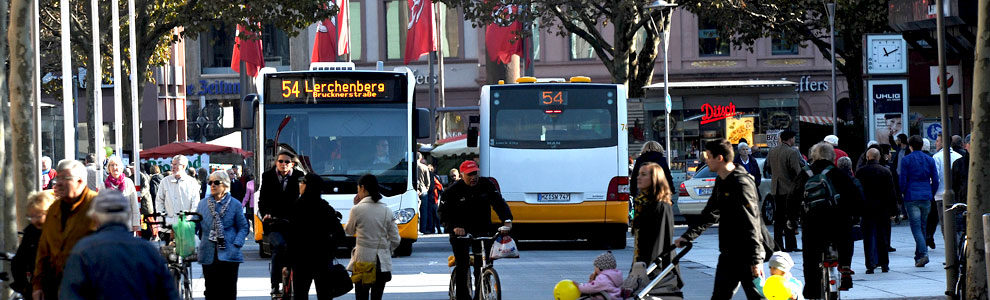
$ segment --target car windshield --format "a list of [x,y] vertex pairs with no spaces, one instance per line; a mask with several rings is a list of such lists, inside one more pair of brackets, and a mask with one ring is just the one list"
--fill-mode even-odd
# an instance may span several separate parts
[[700,168],[692,178],[715,178],[717,174],[716,173],[711,171],[707,166],[705,166]]

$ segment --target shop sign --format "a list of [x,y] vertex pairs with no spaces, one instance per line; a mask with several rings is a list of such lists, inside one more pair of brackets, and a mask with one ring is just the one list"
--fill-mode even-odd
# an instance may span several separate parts
[[810,75],[805,75],[800,78],[798,86],[796,89],[797,92],[821,92],[829,90],[829,81],[812,81]]
[[[189,165],[187,167],[196,169],[205,168],[210,166],[210,158],[209,154],[200,154],[186,155],[189,161]],[[150,163],[159,167],[161,172],[170,171],[172,167],[171,163],[172,157],[168,157],[164,158],[141,158],[141,163]]]
[[199,89],[197,90],[196,84],[189,84],[187,87],[187,95],[234,95],[240,93],[240,82],[230,82],[219,80],[214,80],[213,82],[209,82],[206,80],[199,80]]
[[767,147],[770,148],[774,148],[780,145],[780,133],[784,131],[781,129],[774,129],[772,130],[768,130],[766,133],[766,139]]
[[[961,93],[961,85],[958,79],[962,78],[960,68],[957,64],[952,66],[946,66],[947,80],[946,79],[947,89],[947,94],[952,95],[957,95]],[[938,66],[930,66],[930,90],[931,95],[940,95],[940,86],[942,81],[939,77],[938,72]]]
[[870,96],[869,106],[870,136],[872,140],[876,140],[882,144],[887,144],[889,141],[889,136],[904,132],[903,124],[903,120],[907,113],[908,108],[907,95],[907,79],[900,79],[898,80],[876,80],[868,82],[868,92]]
[[700,123],[701,124],[705,124],[717,121],[736,116],[736,108],[734,104],[730,102],[728,105],[713,105],[709,103],[706,103],[702,105],[701,109],[704,114]]

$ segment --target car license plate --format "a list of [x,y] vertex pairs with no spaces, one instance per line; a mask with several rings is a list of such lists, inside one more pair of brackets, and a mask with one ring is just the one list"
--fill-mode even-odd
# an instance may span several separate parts
[[570,193],[539,193],[538,196],[538,202],[566,202],[570,201]]
[[696,190],[698,195],[700,196],[704,196],[711,195],[712,193],[712,188],[710,187],[706,187],[708,188],[697,188]]

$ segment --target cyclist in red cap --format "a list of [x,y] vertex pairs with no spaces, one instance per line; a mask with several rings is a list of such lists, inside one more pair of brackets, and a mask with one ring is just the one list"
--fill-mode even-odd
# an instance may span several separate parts
[[[441,222],[444,226],[446,232],[450,233],[450,241],[455,257],[456,289],[458,294],[456,299],[469,299],[467,273],[470,267],[469,256],[470,240],[459,239],[455,237],[470,234],[477,237],[490,236],[494,234],[497,224],[491,224],[491,210],[494,210],[503,224],[497,229],[505,235],[511,228],[512,222],[512,215],[509,207],[492,181],[479,176],[478,164],[470,159],[462,163],[459,168],[462,178],[453,184],[443,192],[438,211]],[[487,252],[491,249],[483,249]]]

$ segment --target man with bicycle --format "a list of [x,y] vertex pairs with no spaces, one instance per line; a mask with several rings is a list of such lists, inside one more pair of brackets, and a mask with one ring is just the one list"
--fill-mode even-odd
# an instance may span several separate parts
[[262,217],[263,227],[267,242],[270,244],[272,253],[271,259],[271,280],[272,294],[279,294],[279,284],[281,283],[282,269],[288,266],[287,261],[288,257],[284,257],[287,250],[286,239],[293,206],[299,196],[299,178],[305,175],[295,168],[296,155],[288,151],[281,151],[277,156],[275,166],[263,173],[258,204],[259,208],[259,213]]
[[[476,162],[469,160],[462,163],[459,169],[463,177],[448,188],[443,192],[438,212],[446,232],[450,233],[450,241],[455,257],[455,271],[457,299],[466,300],[471,298],[468,292],[468,273],[470,269],[469,249],[473,246],[471,241],[456,238],[468,234],[481,237],[493,235],[495,227],[491,222],[490,210],[494,210],[504,225],[497,230],[504,235],[511,229],[512,214],[509,207],[497,189],[494,183],[487,178],[481,178],[478,173],[479,169]],[[485,249],[472,249],[476,251],[489,251],[490,245],[484,245]]]
[[188,175],[186,169],[188,166],[188,159],[183,155],[176,155],[171,160],[172,173],[169,177],[163,178],[157,189],[156,202],[155,206],[159,213],[165,215],[167,224],[174,224],[177,220],[178,213],[184,211],[190,212],[195,211],[201,198],[199,197],[200,191],[200,184],[198,180]]

